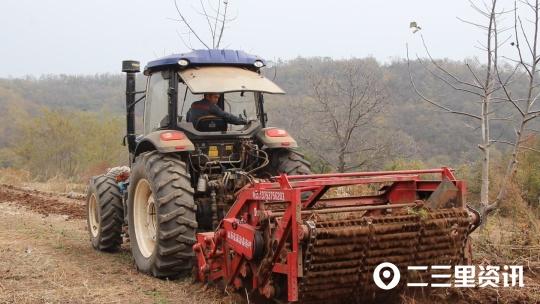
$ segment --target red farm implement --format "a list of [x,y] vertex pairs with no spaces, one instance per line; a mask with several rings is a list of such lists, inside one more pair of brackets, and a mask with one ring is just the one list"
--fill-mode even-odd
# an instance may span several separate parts
[[[372,277],[374,268],[380,263],[391,262],[404,272],[409,265],[453,265],[466,262],[468,234],[478,225],[480,219],[477,213],[465,205],[466,186],[464,182],[456,179],[449,168],[442,169],[279,176],[267,181],[254,181],[238,192],[236,201],[231,207],[215,232],[198,233],[194,249],[198,263],[197,279],[204,282],[219,282],[236,289],[245,289],[260,296],[288,301],[315,302],[352,302],[356,300],[376,297],[385,291],[375,286]],[[346,195],[342,192],[356,192],[363,194]],[[407,282],[406,276],[396,290]]]

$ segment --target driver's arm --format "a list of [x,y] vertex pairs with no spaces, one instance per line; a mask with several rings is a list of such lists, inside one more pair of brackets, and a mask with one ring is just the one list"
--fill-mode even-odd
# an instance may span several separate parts
[[229,123],[237,125],[243,125],[247,123],[248,122],[244,119],[231,114],[222,110],[219,106],[215,105],[211,105],[208,111],[212,114],[225,119],[226,122]]

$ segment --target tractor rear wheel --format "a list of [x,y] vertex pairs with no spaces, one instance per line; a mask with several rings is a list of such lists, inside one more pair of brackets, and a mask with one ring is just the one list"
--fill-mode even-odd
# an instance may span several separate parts
[[123,208],[122,199],[122,195],[114,177],[106,175],[100,175],[92,178],[89,186],[87,198],[87,224],[92,245],[95,249],[112,252],[118,250],[122,243]]
[[312,173],[309,161],[305,160],[303,155],[300,153],[292,150],[284,149],[279,149],[277,150],[271,150],[269,153],[270,162],[265,169],[266,173],[276,176],[282,173],[289,175],[304,175]]
[[191,186],[189,173],[186,164],[182,162],[179,156],[171,154],[161,154],[155,150],[138,156],[131,172],[128,199],[128,221],[131,249],[137,267],[141,272],[148,273],[161,278],[173,278],[185,273],[191,272],[194,254],[191,248],[194,243],[197,226],[196,215],[196,206],[193,199],[194,190]]

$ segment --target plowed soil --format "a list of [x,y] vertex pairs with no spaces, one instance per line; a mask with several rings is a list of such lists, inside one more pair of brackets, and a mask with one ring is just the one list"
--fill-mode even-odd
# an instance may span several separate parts
[[[137,272],[132,260],[128,246],[124,246],[120,253],[110,254],[96,251],[90,246],[85,217],[85,202],[81,199],[73,199],[60,195],[4,185],[0,185],[0,303],[201,303],[247,303],[237,295],[230,296],[215,288],[207,288],[189,278],[173,281],[160,280]],[[436,303],[540,303],[539,268],[527,268],[524,289],[512,289],[494,288],[418,290],[414,294],[409,292],[401,295],[399,302],[413,304]]]
[[46,216],[52,214],[62,215],[67,216],[68,219],[85,219],[85,202],[81,199],[72,199],[56,196],[54,194],[42,192],[35,190],[26,190],[9,185],[5,185],[0,188],[0,202],[16,202],[17,205],[21,205],[30,210]]

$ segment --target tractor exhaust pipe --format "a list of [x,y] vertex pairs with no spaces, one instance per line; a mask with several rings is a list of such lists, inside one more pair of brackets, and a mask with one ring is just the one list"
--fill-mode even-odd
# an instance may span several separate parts
[[130,60],[122,61],[122,72],[126,72],[126,107],[127,115],[126,113],[127,131],[126,138],[129,152],[131,156],[134,152],[136,144],[135,140],[136,136],[135,131],[135,106],[136,84],[136,73],[140,72],[140,63],[137,61]]

